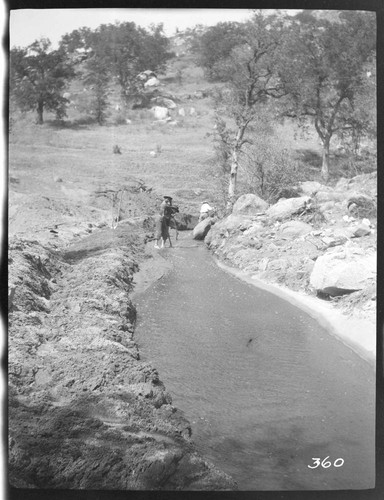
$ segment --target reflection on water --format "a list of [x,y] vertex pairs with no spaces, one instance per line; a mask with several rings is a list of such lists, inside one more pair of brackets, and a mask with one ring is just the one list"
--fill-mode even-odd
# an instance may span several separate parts
[[[242,490],[360,489],[374,487],[374,454],[375,376],[370,366],[328,333],[307,314],[280,298],[241,281],[219,268],[202,245],[196,248],[179,248],[162,250],[174,265],[174,270],[137,298],[138,320],[136,335],[142,358],[153,363],[172,396],[174,405],[181,409],[192,424],[193,438],[204,455],[236,480]],[[308,468],[314,465],[312,458],[327,459],[324,467]],[[344,463],[340,468],[332,465],[337,458],[343,458]]]

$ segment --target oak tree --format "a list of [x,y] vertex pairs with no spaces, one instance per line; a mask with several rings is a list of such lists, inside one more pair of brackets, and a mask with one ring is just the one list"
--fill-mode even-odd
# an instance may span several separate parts
[[75,75],[73,66],[68,60],[64,50],[51,50],[51,44],[49,40],[44,38],[34,42],[26,48],[13,48],[10,52],[10,94],[20,108],[24,110],[37,110],[37,124],[43,124],[43,111],[50,111],[55,113],[57,118],[60,119],[66,116],[66,107],[68,100],[63,97],[63,92],[69,82]]
[[331,139],[336,134],[342,136],[346,134],[362,133],[369,125],[367,117],[356,109],[366,81],[365,65],[375,54],[376,29],[375,14],[367,12],[344,11],[334,14],[332,22],[329,18],[320,18],[313,13],[305,12],[298,15],[291,21],[289,35],[285,39],[283,56],[281,60],[280,76],[290,97],[285,111],[286,115],[297,119],[301,125],[312,122],[321,141],[323,150],[321,175],[325,182],[329,177],[329,160]]
[[98,124],[102,125],[105,123],[107,115],[107,110],[109,105],[108,98],[108,93],[109,77],[105,70],[105,68],[101,62],[96,57],[91,57],[85,61],[85,70],[83,78],[84,83],[92,90],[92,99],[89,105],[89,111],[95,118]]
[[[102,24],[93,31],[86,28],[81,28],[65,35],[61,41],[61,46],[84,61],[92,60],[90,72],[95,75],[96,65],[103,74],[102,79],[108,75],[110,82],[115,82],[120,86],[121,94],[124,100],[128,101],[142,90],[140,82],[137,78],[138,74],[145,70],[160,71],[164,70],[167,61],[173,55],[169,50],[169,39],[163,34],[163,24],[152,25],[147,29],[138,26],[133,22],[117,22],[113,24]],[[85,65],[85,75],[89,70],[89,66]]]
[[202,31],[199,36],[195,37],[192,49],[197,55],[197,64],[203,68],[208,79],[213,81],[221,79],[220,68],[221,63],[230,56],[232,49],[246,42],[246,27],[244,24],[235,22],[221,22]]

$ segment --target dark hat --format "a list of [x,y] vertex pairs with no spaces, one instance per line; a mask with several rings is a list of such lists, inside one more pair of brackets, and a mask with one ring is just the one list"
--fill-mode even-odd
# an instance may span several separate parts
[[162,198],[172,200],[173,198],[169,196],[165,196]]

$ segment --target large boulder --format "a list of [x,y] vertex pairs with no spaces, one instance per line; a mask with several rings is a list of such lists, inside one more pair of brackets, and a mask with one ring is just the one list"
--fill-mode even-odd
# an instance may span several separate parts
[[221,220],[215,224],[215,231],[222,236],[227,237],[231,234],[245,231],[253,225],[253,221],[248,217],[243,216],[239,215],[231,214],[229,216]]
[[221,228],[231,233],[238,231],[244,231],[248,229],[248,228],[252,226],[253,222],[250,218],[242,215],[236,214],[231,214],[221,221]]
[[137,76],[138,79],[142,81],[146,81],[151,78],[156,78],[157,76],[153,71],[149,70],[145,70]]
[[347,191],[356,190],[360,192],[365,193],[371,196],[375,195],[377,192],[377,171],[367,174],[362,174],[354,177],[350,179],[340,178],[334,189],[341,191]]
[[175,217],[178,226],[178,230],[192,230],[198,223],[198,216],[193,215],[185,213],[177,213]]
[[310,196],[314,195],[319,191],[324,190],[326,187],[318,182],[314,181],[306,181],[300,183],[300,187],[303,194],[306,195]]
[[208,217],[202,221],[197,224],[193,231],[193,239],[198,240],[203,240],[208,233],[211,227],[214,222],[214,218]]
[[319,292],[325,293],[334,296],[341,295],[363,289],[376,279],[376,252],[367,253],[357,247],[345,247],[335,247],[324,254],[317,259],[310,277],[310,283],[313,288]]
[[239,197],[235,203],[233,207],[233,214],[238,215],[255,215],[261,212],[265,212],[269,205],[262,199],[256,195],[249,193],[250,194],[245,194]]
[[267,216],[273,219],[280,220],[287,218],[305,209],[309,206],[311,202],[311,198],[308,196],[301,196],[303,197],[284,199],[280,199],[276,204],[271,206],[266,212]]
[[154,106],[151,110],[153,113],[156,120],[164,120],[169,116],[169,112],[168,108],[159,106]]
[[146,88],[151,87],[155,87],[159,86],[160,82],[156,77],[153,77],[149,79],[144,83],[144,87]]
[[353,234],[352,237],[359,238],[359,237],[368,236],[370,233],[371,235],[371,229],[369,225],[362,223],[361,224],[360,224],[353,230]]
[[334,201],[342,201],[346,198],[344,193],[331,190],[321,190],[317,192],[315,196],[317,201],[321,203],[325,202]]

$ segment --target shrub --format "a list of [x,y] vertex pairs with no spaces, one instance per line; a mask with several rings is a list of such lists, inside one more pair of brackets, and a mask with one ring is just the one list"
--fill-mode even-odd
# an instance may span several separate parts
[[121,113],[119,113],[115,116],[114,121],[115,125],[124,125],[126,124],[126,120],[125,116]]
[[136,111],[135,112],[136,116],[140,121],[153,120],[154,118],[152,112],[148,109],[140,109]]
[[298,163],[289,151],[276,145],[273,138],[264,138],[249,146],[245,149],[242,165],[243,179],[242,183],[244,188],[249,192],[253,192],[270,203],[275,203],[278,199],[299,196],[299,192],[297,186],[302,178]]
[[314,228],[320,227],[326,220],[326,218],[321,210],[318,201],[312,200],[311,204],[300,214],[298,216],[299,219],[307,223],[312,224]]
[[348,154],[341,155],[337,157],[333,160],[333,168],[331,172],[336,180],[341,177],[351,178],[357,175],[373,172],[377,169],[377,158],[376,154],[367,153],[358,155]]

